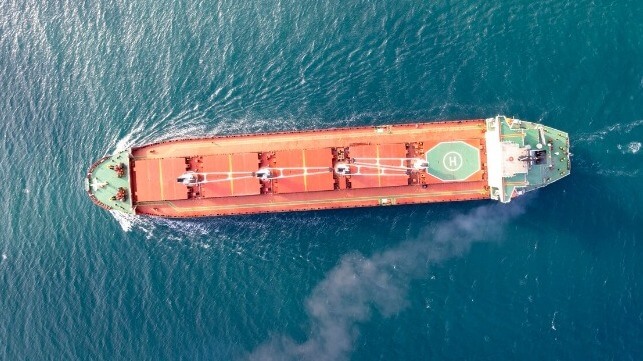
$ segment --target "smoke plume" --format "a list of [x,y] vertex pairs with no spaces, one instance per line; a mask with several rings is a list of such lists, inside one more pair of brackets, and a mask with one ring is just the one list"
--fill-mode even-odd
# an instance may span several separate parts
[[518,199],[509,204],[495,204],[478,207],[468,213],[456,216],[426,231],[418,239],[402,243],[396,247],[374,255],[368,258],[356,253],[345,255],[340,262],[315,288],[306,302],[306,309],[312,324],[308,339],[302,343],[297,343],[287,336],[278,336],[261,345],[249,355],[249,360],[348,360],[358,333],[358,324],[368,321],[373,307],[386,317],[395,314],[407,305],[406,296],[410,282],[427,276],[427,270],[430,265],[462,254],[468,250],[472,243],[497,239],[505,224],[525,212],[525,199]]

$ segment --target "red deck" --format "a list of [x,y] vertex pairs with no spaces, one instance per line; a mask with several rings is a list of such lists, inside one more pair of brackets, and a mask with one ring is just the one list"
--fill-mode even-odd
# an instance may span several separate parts
[[[353,189],[408,185],[410,177],[404,172],[391,169],[393,167],[401,165],[400,158],[407,158],[407,150],[405,144],[401,143],[391,144],[359,145],[349,147],[349,153],[351,158],[358,161],[351,166],[351,173],[360,173],[350,177],[350,182]],[[366,164],[364,165],[354,165],[356,164]],[[386,167],[376,167],[379,165]],[[395,160],[389,158],[397,158]]]
[[[426,151],[442,141],[463,141],[478,149],[484,155],[484,120],[471,121],[409,124],[377,128],[370,127],[211,138],[165,142],[132,149],[132,178],[133,200],[136,213],[172,217],[186,217],[356,207],[396,204],[424,203],[488,198],[485,164],[486,156],[481,156],[481,169],[464,181],[446,182],[423,172],[411,173],[412,159],[424,157]],[[196,186],[188,187],[177,182],[177,178],[188,170],[204,175],[208,181]],[[332,170],[341,162],[350,164],[351,176],[339,175]],[[263,181],[254,173],[263,168],[269,168],[275,179]]]
[[[134,175],[134,183],[142,185],[135,188],[134,196],[140,202],[167,200],[179,200],[188,198],[188,191],[186,186],[177,182],[176,178],[186,171],[186,163],[184,158],[171,158],[167,159],[143,159],[134,163],[133,173]],[[157,185],[154,187],[146,187],[145,184],[152,185]]]
[[[332,151],[327,147],[326,149],[303,150],[287,150],[275,152],[270,165],[277,169],[281,169],[281,173],[284,177],[280,179],[272,180],[272,192],[282,194],[291,193],[321,191],[334,189],[334,179],[332,171]],[[308,168],[307,171],[300,168]]]

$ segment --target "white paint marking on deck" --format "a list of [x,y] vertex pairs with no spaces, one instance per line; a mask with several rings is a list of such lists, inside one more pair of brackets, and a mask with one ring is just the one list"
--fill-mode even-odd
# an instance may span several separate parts
[[449,151],[444,155],[443,160],[443,164],[446,169],[453,172],[459,170],[463,165],[463,158],[461,154],[455,151]]

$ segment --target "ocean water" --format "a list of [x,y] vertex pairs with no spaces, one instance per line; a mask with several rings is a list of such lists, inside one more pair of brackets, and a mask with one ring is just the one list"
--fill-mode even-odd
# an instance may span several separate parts
[[[634,0],[556,1],[340,1],[60,0],[4,0],[0,2],[0,171],[4,182],[0,192],[0,360],[643,360],[643,151],[643,2]],[[175,221],[116,216],[93,205],[84,193],[82,179],[89,165],[100,156],[134,145],[166,139],[193,136],[489,117],[498,113],[539,122],[570,132],[573,156],[572,176],[504,207],[489,201]]]

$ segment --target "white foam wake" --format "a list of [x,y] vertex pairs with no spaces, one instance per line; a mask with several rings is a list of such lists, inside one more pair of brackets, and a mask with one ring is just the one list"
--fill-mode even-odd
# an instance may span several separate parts
[[135,215],[129,214],[124,213],[116,210],[110,210],[111,215],[116,219],[119,224],[123,230],[123,231],[127,232],[131,231],[133,224],[135,220]]
[[636,141],[634,141],[624,145],[619,144],[617,147],[623,154],[636,154],[640,151],[642,144],[643,143]]
[[[182,113],[150,116],[149,118],[135,122],[130,131],[119,139],[114,139],[106,154],[112,154],[124,151],[133,147],[173,139],[189,137],[200,137],[209,135],[203,124],[203,116],[194,111],[188,111]],[[147,234],[148,238],[152,236],[157,220],[149,217],[141,217],[112,210],[110,212],[114,218],[125,232],[129,232],[135,227],[141,230]]]
[[587,133],[582,133],[577,135],[574,140],[575,142],[586,143],[592,143],[601,140],[605,139],[607,136],[612,134],[617,135],[623,135],[631,133],[635,129],[643,125],[643,119],[639,120],[636,120],[629,123],[618,123],[611,125],[605,127],[599,130],[593,132]]

